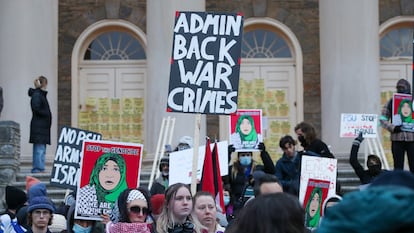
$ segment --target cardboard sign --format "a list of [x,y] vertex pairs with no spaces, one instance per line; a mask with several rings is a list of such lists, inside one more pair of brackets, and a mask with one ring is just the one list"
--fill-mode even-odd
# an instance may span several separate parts
[[237,108],[237,103],[240,69],[241,40],[243,25],[243,16],[236,14],[231,14],[204,12],[177,12],[175,22],[168,97],[167,104],[167,112],[199,113],[208,114],[229,114],[235,112]]
[[113,205],[121,192],[128,188],[134,188],[139,186],[139,181],[141,166],[143,146],[140,144],[111,142],[109,141],[84,141],[83,148],[83,157],[81,165],[81,176],[77,191],[75,218],[80,219],[101,220],[101,214],[110,214]]
[[62,127],[58,141],[50,182],[52,185],[73,190],[77,187],[80,176],[80,165],[82,158],[81,153],[84,140],[99,140],[103,137],[101,134],[93,132],[75,128],[67,127]]
[[414,126],[412,96],[407,94],[394,93],[393,97],[392,108],[392,121],[393,125],[399,125],[401,126],[401,130],[404,131],[414,132]]
[[374,114],[361,114],[344,113],[341,114],[340,133],[340,137],[349,138],[354,138],[358,136],[361,131],[364,138],[376,138],[378,133],[377,134],[378,122],[378,115]]
[[335,195],[336,189],[337,164],[337,160],[328,158],[312,156],[306,156],[302,156],[301,169],[300,185],[299,194],[299,200],[305,207],[305,195],[308,189],[309,181],[311,180],[326,181],[329,183],[328,196]]
[[[190,149],[184,150],[170,153],[169,158],[169,185],[177,183],[191,184],[191,179],[193,152],[193,148]],[[228,174],[228,141],[217,142],[219,160],[220,170],[221,177]],[[201,175],[203,167],[205,154],[205,146],[199,146],[199,154],[197,166],[197,180],[201,180]],[[210,144],[211,151],[213,150],[214,144]]]
[[236,150],[242,150],[246,149],[251,151],[251,149],[257,149],[258,144],[263,141],[262,134],[262,109],[238,109],[235,113],[230,115],[229,127],[230,137],[230,143],[234,146]]

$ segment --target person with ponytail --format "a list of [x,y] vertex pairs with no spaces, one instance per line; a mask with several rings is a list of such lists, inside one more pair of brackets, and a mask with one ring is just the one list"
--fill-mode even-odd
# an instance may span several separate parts
[[31,172],[34,173],[44,172],[45,166],[46,145],[51,143],[50,135],[50,131],[52,120],[52,116],[48,101],[46,97],[47,95],[47,88],[48,82],[46,77],[40,76],[34,80],[34,88],[29,88],[28,93],[29,97],[31,97],[31,103],[32,117],[30,125],[30,135],[29,142],[33,144],[33,155],[32,168]]

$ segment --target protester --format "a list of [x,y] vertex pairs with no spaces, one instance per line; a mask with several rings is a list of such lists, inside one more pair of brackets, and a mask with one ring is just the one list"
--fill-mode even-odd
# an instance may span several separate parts
[[177,146],[174,151],[179,151],[189,149],[193,147],[193,138],[189,136],[184,136],[180,138]]
[[50,134],[50,130],[52,121],[52,116],[47,98],[47,91],[46,91],[48,83],[47,78],[43,76],[40,76],[34,80],[35,89],[29,87],[28,94],[31,98],[31,103],[32,117],[30,125],[30,135],[29,142],[33,144],[33,161],[32,165],[33,167],[31,171],[33,173],[44,172],[45,166],[46,144],[51,144]]
[[316,233],[347,233],[351,232],[356,233],[409,233],[413,232],[414,226],[414,193],[414,175],[408,171],[398,170],[383,173],[373,180],[367,188],[361,191],[352,192],[344,196],[342,200],[337,204],[329,209]]
[[153,213],[154,221],[156,221],[162,210],[163,204],[165,199],[165,195],[163,194],[154,194],[156,195],[152,195],[151,198],[152,211]]
[[[394,164],[394,169],[404,169],[405,151],[407,154],[408,162],[410,171],[414,173],[414,132],[402,131],[401,126],[402,122],[392,122],[393,109],[392,108],[393,98],[392,98],[383,106],[380,118],[380,123],[382,127],[391,133],[391,148],[393,156]],[[411,94],[411,87],[408,81],[404,79],[400,79],[397,83],[396,87],[397,93],[406,94]]]
[[286,135],[280,139],[279,144],[280,148],[282,149],[283,153],[282,157],[276,162],[275,169],[275,174],[282,184],[284,192],[290,193],[294,195],[298,195],[299,193],[300,161],[300,157],[297,152],[295,148],[296,143],[294,139],[290,135]]
[[157,220],[156,225],[157,233],[191,233],[195,232],[197,233],[201,233],[202,226],[197,219],[191,215],[193,204],[191,191],[188,185],[181,183],[177,183],[170,186],[166,191],[165,195],[165,199],[162,211]]
[[52,224],[54,209],[53,205],[49,198],[45,196],[36,196],[31,200],[27,209],[28,217],[28,223],[30,227],[26,233],[51,233],[48,226]]
[[321,140],[316,137],[316,132],[314,128],[311,124],[305,122],[301,122],[295,126],[295,131],[298,137],[298,139],[304,149],[303,153],[302,154],[314,156],[318,156],[330,158],[334,158],[333,154],[331,152],[326,144]]
[[296,197],[290,194],[284,193],[276,193],[272,194],[261,195],[250,202],[242,209],[239,216],[235,219],[233,224],[228,227],[225,232],[228,233],[241,233],[239,232],[248,233],[301,233],[306,232],[304,225],[304,210]]
[[102,222],[94,220],[74,219],[74,215],[76,207],[76,203],[74,202],[73,201],[69,208],[66,218],[66,224],[67,228],[66,231],[62,231],[62,233],[103,233],[105,228]]
[[[263,173],[274,174],[275,171],[274,164],[270,156],[266,150],[264,143],[260,143],[258,147],[260,151],[260,155],[264,166],[259,166],[256,161],[253,160],[253,155],[252,151],[241,151],[237,152],[237,160],[233,164],[229,166],[229,175],[223,177],[224,185],[230,185],[232,197],[234,202],[234,215],[239,210],[250,197],[254,195],[253,189],[254,185],[254,173]],[[229,155],[236,150],[232,145],[229,145]],[[244,196],[247,188],[251,190],[250,195]]]
[[25,205],[27,199],[26,197],[26,193],[18,188],[13,186],[6,186],[5,191],[5,196],[7,207],[6,211],[0,215],[0,228],[3,232],[16,233],[25,232],[26,230],[18,221],[16,214],[19,209]]
[[[46,185],[43,183],[36,183],[30,187],[27,195],[28,199],[28,203],[30,206],[30,204],[35,197],[40,197],[38,196],[47,197],[47,192]],[[28,207],[29,206],[25,205],[18,210],[16,214],[18,221],[23,227],[27,229],[30,227],[28,223],[27,222],[27,211]]]
[[145,189],[139,187],[134,189],[126,189],[120,194],[115,207],[116,211],[113,210],[111,216],[111,222],[107,223],[107,232],[112,233],[123,233],[127,232],[146,233],[154,232],[155,230],[154,221],[152,215],[152,210],[149,192]]
[[151,195],[160,194],[164,194],[166,189],[169,185],[169,157],[164,157],[162,158],[161,158],[159,166],[160,175],[155,181],[152,185],[150,191]]
[[225,208],[226,219],[229,225],[230,224],[234,219],[235,218],[234,213],[233,197],[231,194],[231,190],[230,185],[224,185],[223,194],[224,197],[223,197]]
[[362,185],[363,184],[364,185],[369,183],[377,176],[383,172],[382,168],[382,164],[380,158],[376,155],[372,155],[374,154],[369,155],[366,163],[368,168],[369,169],[365,170],[364,169],[359,162],[357,157],[360,145],[364,139],[361,131],[358,136],[353,142],[350,155],[349,161],[355,172],[359,178]]
[[194,205],[193,212],[195,216],[203,226],[207,228],[207,232],[203,231],[203,232],[208,233],[224,233],[224,228],[220,226],[217,220],[217,208],[215,199],[211,193],[203,191],[200,191],[195,194],[194,199]]

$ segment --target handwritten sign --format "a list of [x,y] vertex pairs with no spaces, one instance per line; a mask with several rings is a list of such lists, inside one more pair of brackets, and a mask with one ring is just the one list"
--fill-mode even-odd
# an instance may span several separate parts
[[173,112],[215,114],[229,114],[237,111],[237,102],[240,67],[241,40],[243,25],[243,16],[236,14],[223,14],[204,12],[177,12],[174,29],[173,47],[167,105],[167,112]]
[[378,116],[375,114],[358,114],[344,113],[341,114],[340,137],[347,138],[354,138],[358,136],[359,132],[362,132],[364,138],[376,138],[378,133],[377,131],[378,121]]

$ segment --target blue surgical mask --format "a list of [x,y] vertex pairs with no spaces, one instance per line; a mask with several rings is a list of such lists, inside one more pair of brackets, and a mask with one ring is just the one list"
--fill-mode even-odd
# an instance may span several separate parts
[[74,224],[72,229],[74,233],[90,233],[92,229],[92,226],[85,227],[81,226],[80,225],[75,223],[76,224]]
[[227,206],[230,202],[230,197],[228,196],[224,196],[223,200],[224,198],[224,205]]
[[251,156],[240,156],[239,159],[241,165],[243,166],[247,166],[251,164],[252,158]]

